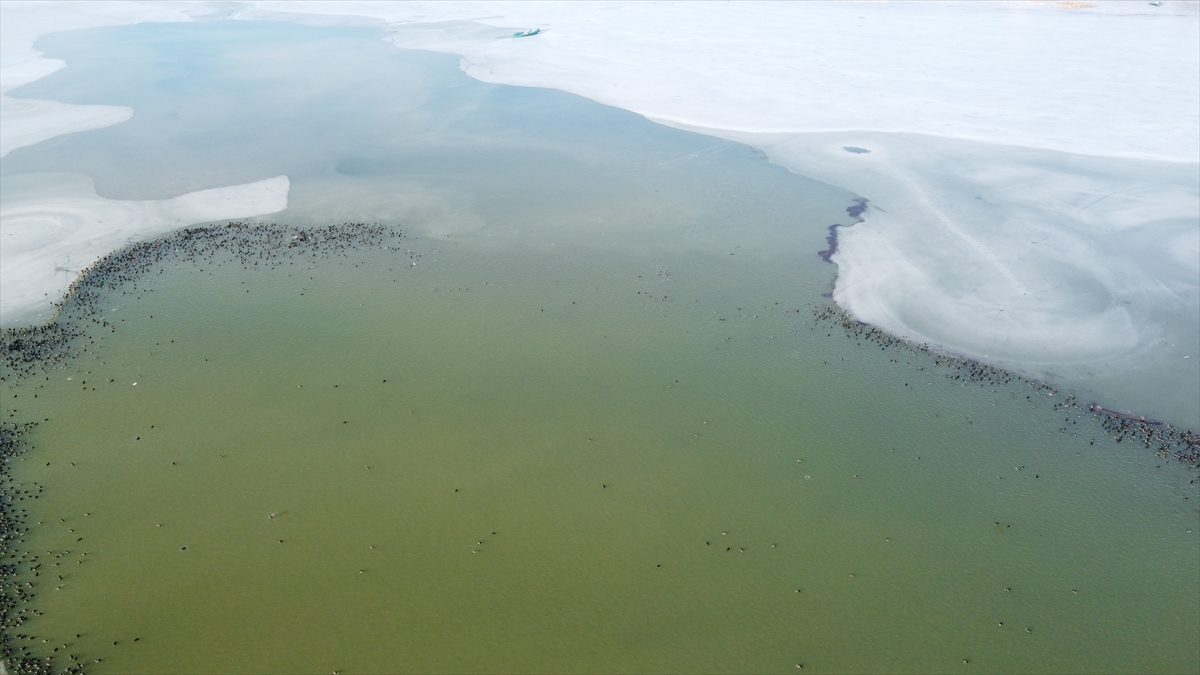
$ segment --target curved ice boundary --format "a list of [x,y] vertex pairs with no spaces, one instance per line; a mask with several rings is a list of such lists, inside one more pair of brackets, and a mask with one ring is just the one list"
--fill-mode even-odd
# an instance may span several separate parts
[[9,91],[54,73],[67,65],[60,60],[46,58],[32,46],[37,38],[47,33],[91,27],[151,21],[190,21],[194,15],[203,15],[206,9],[179,4],[118,2],[67,3],[48,2],[5,2],[0,5],[0,158],[18,148],[32,145],[56,136],[101,128],[130,120],[134,110],[125,106],[95,105],[75,105],[61,102],[8,97]]
[[97,196],[91,178],[75,174],[26,174],[2,179],[0,200],[0,326],[7,327],[44,321],[53,316],[56,304],[79,273],[100,258],[132,242],[145,240],[194,223],[258,216],[282,211],[287,207],[290,182],[284,175],[252,183],[198,191],[163,200],[135,201],[111,200]]

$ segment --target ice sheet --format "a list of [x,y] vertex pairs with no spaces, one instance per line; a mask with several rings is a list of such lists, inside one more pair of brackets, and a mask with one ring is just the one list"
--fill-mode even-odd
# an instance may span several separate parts
[[43,321],[53,315],[53,307],[79,272],[101,257],[133,241],[150,238],[193,223],[268,214],[286,209],[289,181],[285,175],[248,184],[198,191],[165,200],[137,201],[110,200],[97,196],[91,178],[76,174],[25,174],[3,179],[0,189],[0,304],[0,325],[6,327]]

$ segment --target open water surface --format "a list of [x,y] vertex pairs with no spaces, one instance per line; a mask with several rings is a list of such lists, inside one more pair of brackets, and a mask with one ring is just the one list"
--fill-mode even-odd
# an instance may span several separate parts
[[635,115],[557,92],[479,84],[458,72],[453,58],[394,49],[368,30],[218,23],[132,26],[51,36],[38,45],[71,66],[17,94],[134,107],[132,122],[16,150],[2,164],[5,176],[46,172],[89,174],[103,197],[142,200],[288,173],[292,207],[272,218],[294,230],[349,220],[377,221],[405,232],[382,246],[338,247],[280,256],[251,247],[166,258],[96,298],[72,358],[31,375],[4,370],[5,422],[41,421],[6,468],[28,530],[4,552],[18,582],[35,594],[8,643],[65,665],[72,654],[92,672],[701,671],[778,672],[1195,672],[1200,646],[1196,471],[1131,443],[1115,444],[1088,413],[1061,406],[1063,396],[1024,382],[964,381],[920,351],[855,339],[824,314],[833,268],[819,259],[829,223],[845,221],[854,196],[784,172],[745,147],[657,126]]

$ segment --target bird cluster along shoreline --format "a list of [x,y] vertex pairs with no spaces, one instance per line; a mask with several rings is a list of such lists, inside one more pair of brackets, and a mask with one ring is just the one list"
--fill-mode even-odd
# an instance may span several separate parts
[[[277,267],[299,260],[313,262],[371,248],[392,250],[415,260],[421,255],[398,245],[407,239],[402,229],[389,225],[346,222],[322,227],[300,228],[272,223],[230,222],[226,224],[186,228],[152,241],[135,243],[102,258],[84,270],[69,288],[54,317],[43,325],[4,329],[0,335],[0,380],[8,391],[19,389],[24,381],[62,367],[72,359],[88,351],[97,331],[116,332],[116,325],[104,318],[104,301],[118,294],[141,293],[136,284],[150,275],[163,274],[165,264],[191,262],[214,266],[231,261],[247,268]],[[29,617],[40,613],[31,603],[37,595],[41,555],[22,547],[28,529],[23,501],[40,497],[41,485],[18,482],[9,469],[30,447],[27,439],[41,421],[14,421],[19,411],[9,403],[4,410],[11,419],[0,422],[0,657],[6,670],[15,675],[81,674],[88,664],[101,662],[103,657],[73,653],[71,641],[52,646],[40,636],[18,632]],[[45,555],[60,558],[73,551],[47,551]]]
[[104,319],[100,306],[106,294],[121,291],[129,284],[135,293],[137,281],[153,273],[162,274],[166,262],[194,262],[215,263],[218,255],[228,256],[246,266],[278,266],[288,259],[304,257],[314,261],[323,256],[342,255],[359,248],[384,246],[405,239],[403,231],[393,226],[350,222],[322,227],[301,229],[273,223],[261,224],[230,222],[223,226],[191,227],[152,241],[135,243],[106,256],[84,269],[68,289],[63,300],[56,304],[56,314],[44,325],[4,329],[0,337],[0,363],[18,377],[59,365],[75,353],[70,347],[90,328],[99,327],[114,331],[116,327]]
[[[1026,398],[1034,396],[1051,399],[1054,409],[1086,413],[1100,428],[1103,433],[1118,443],[1128,440],[1141,443],[1148,449],[1153,448],[1157,457],[1161,459],[1172,457],[1194,469],[1200,468],[1200,435],[1193,431],[1143,417],[1111,410],[1094,403],[1082,406],[1074,394],[1064,394],[1049,384],[974,360],[943,353],[925,344],[911,342],[856,319],[835,304],[813,306],[813,313],[817,321],[841,328],[848,338],[877,345],[883,350],[890,349],[908,353],[912,356],[925,355],[937,367],[946,369],[945,378],[965,384],[969,382],[985,386],[999,386],[1024,382],[1032,391]],[[1065,434],[1067,426],[1058,430]],[[1073,424],[1066,417],[1064,424]]]

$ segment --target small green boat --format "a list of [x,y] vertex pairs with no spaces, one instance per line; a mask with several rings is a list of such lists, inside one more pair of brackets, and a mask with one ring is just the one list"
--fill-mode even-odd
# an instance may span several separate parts
[[511,38],[518,38],[532,36],[536,35],[540,33],[540,28],[535,28],[525,31],[519,32],[512,34]]

